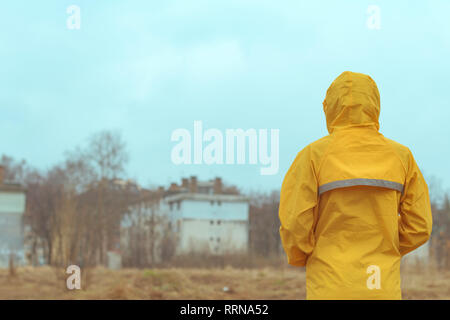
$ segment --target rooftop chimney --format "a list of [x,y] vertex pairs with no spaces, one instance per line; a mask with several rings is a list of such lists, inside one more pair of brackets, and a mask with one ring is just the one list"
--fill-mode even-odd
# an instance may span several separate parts
[[171,183],[170,188],[169,186],[169,191],[174,191],[178,190],[178,187],[176,183]]
[[182,183],[181,187],[187,189],[188,189],[189,185],[189,180],[186,178],[182,178]]
[[214,194],[222,194],[222,181],[220,177],[216,177],[214,181]]
[[197,178],[196,176],[192,176],[190,177],[189,192],[193,193],[197,193]]
[[5,170],[4,166],[1,166],[0,164],[0,185],[3,184],[4,180]]

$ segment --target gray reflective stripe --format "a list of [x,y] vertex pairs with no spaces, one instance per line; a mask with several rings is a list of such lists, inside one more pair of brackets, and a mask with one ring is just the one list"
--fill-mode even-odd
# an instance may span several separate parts
[[396,190],[403,193],[403,185],[400,183],[386,180],[378,179],[369,179],[360,178],[356,179],[351,179],[334,181],[320,186],[319,189],[319,195],[327,191],[339,188],[354,186],[374,186],[392,189]]

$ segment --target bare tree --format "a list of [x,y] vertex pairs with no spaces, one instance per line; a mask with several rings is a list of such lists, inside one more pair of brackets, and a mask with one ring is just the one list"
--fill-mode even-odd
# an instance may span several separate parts
[[250,200],[249,233],[250,251],[251,253],[267,257],[268,256],[280,254],[281,244],[279,230],[280,225],[278,216],[279,194],[276,190],[270,193],[262,193],[254,192],[250,194]]
[[16,160],[12,157],[3,154],[0,160],[0,165],[4,166],[5,170],[5,175],[4,180],[10,182],[19,183],[25,185],[32,175],[36,173],[36,170],[28,165],[28,163],[23,159],[19,161]]
[[[34,256],[39,246],[43,249],[45,260],[50,264],[59,265],[76,262],[84,265],[105,264],[107,251],[112,248],[118,243],[121,217],[126,210],[131,197],[135,196],[136,190],[132,190],[129,184],[117,183],[118,177],[124,174],[128,156],[125,143],[117,132],[103,131],[92,136],[89,140],[87,146],[77,148],[72,151],[66,152],[66,157],[63,163],[42,174],[30,170],[26,180],[28,189],[27,222],[31,227],[30,243]],[[23,176],[26,166],[25,161],[18,163],[9,158],[4,156],[1,160],[14,168],[15,176]]]
[[450,269],[450,198],[449,194],[445,194],[443,202],[440,206],[435,203],[432,204],[433,214],[433,228],[431,238],[431,250],[432,256],[437,264],[438,267],[442,269]]
[[108,179],[112,179],[116,178],[125,172],[125,166],[129,159],[126,149],[126,145],[119,133],[114,131],[102,131],[95,134],[90,138],[88,146],[84,153],[91,164],[97,176],[97,180]]
[[140,267],[147,267],[170,260],[174,254],[176,238],[169,219],[160,210],[160,194],[157,192],[153,192],[140,199],[130,206],[130,210],[127,214],[124,225],[122,230],[123,234],[124,246],[128,248],[124,256],[124,263],[129,266]]

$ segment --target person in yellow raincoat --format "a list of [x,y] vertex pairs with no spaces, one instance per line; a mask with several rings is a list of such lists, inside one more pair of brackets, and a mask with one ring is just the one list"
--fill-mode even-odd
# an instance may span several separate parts
[[327,91],[323,106],[329,135],[310,144],[300,151],[285,176],[281,190],[279,211],[281,240],[289,263],[294,266],[306,266],[306,283],[307,299],[401,299],[400,270],[401,257],[425,243],[429,238],[432,228],[432,219],[428,188],[410,150],[406,147],[382,135],[379,131],[380,97],[376,84],[368,75],[346,71],[336,78]]

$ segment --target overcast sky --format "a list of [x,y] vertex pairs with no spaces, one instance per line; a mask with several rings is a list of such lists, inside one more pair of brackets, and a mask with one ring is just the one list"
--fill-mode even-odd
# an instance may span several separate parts
[[[3,1],[0,13],[1,66],[0,79],[0,152],[28,162],[44,170],[62,160],[65,151],[85,143],[91,134],[104,129],[120,130],[128,145],[130,158],[127,175],[143,184],[166,185],[185,176],[198,175],[201,180],[221,176],[227,181],[247,190],[267,190],[280,188],[283,176],[296,155],[303,147],[327,134],[322,104],[328,85],[343,71],[347,70],[369,74],[377,83],[381,96],[380,130],[384,135],[409,147],[426,177],[434,176],[442,180],[444,188],[450,188],[450,127],[449,82],[450,60],[450,1],[263,1],[259,0],[195,1],[114,1],[110,0]],[[260,176],[260,165],[176,165],[171,162],[171,133],[180,127],[193,132],[194,120],[202,120],[204,129],[280,129],[279,174]],[[81,28],[72,30],[67,27],[67,8],[74,4],[80,7]],[[370,29],[367,24],[369,5],[377,5],[380,10],[380,29]]]

